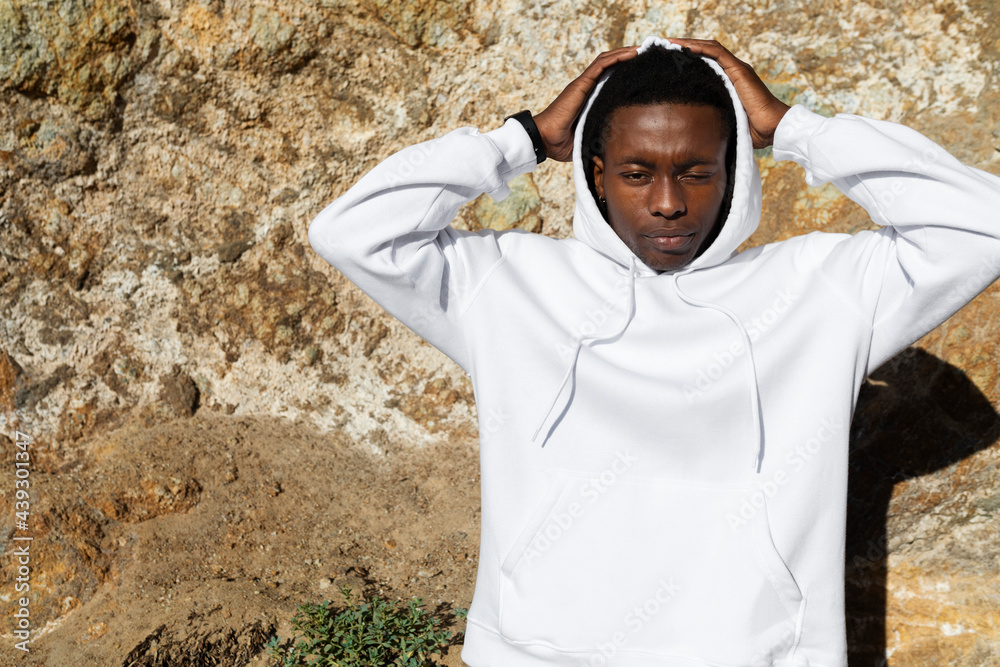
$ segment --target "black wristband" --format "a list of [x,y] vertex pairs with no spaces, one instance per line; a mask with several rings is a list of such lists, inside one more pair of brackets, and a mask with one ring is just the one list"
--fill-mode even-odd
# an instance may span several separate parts
[[504,118],[505,121],[512,118],[519,122],[525,129],[532,143],[536,159],[537,164],[542,163],[547,157],[544,150],[544,145],[541,136],[529,110],[525,110]]

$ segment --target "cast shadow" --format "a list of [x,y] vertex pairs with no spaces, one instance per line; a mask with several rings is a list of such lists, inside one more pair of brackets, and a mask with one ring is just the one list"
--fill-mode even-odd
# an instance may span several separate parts
[[1000,416],[979,389],[957,368],[920,349],[910,347],[879,368],[862,388],[851,429],[848,493],[846,559],[846,616],[850,667],[878,667],[886,665],[887,527],[890,500],[895,483],[943,469],[993,444],[1000,435]]

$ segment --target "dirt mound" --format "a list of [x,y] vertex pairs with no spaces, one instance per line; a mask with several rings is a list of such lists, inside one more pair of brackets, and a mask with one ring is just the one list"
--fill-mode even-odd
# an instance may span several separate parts
[[[336,585],[350,584],[356,592],[391,598],[423,597],[428,610],[471,604],[478,532],[478,462],[474,448],[458,444],[448,450],[393,448],[385,459],[377,462],[336,436],[320,435],[313,428],[275,419],[203,414],[150,427],[137,422],[87,443],[92,456],[72,469],[35,469],[31,478],[38,497],[34,515],[46,518],[34,535],[32,585],[40,597],[32,609],[34,627],[51,624],[23,656],[9,644],[1,650],[19,664],[60,665],[263,665],[262,646],[273,633],[290,636],[289,622],[297,604],[331,599],[342,604]],[[445,664],[461,665],[455,647]]]

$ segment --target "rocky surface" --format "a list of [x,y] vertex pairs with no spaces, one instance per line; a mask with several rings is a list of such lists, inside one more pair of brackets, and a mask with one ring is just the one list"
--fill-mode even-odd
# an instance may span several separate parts
[[[904,122],[934,138],[967,163],[1000,174],[1000,9],[988,2],[772,2],[737,5],[710,2],[535,2],[278,0],[0,0],[0,458],[0,513],[13,517],[15,427],[31,435],[32,628],[32,653],[13,650],[13,612],[0,616],[0,664],[194,664],[201,654],[245,665],[273,630],[284,631],[295,603],[333,596],[333,582],[464,607],[470,603],[478,532],[475,405],[463,372],[388,316],[310,250],[305,234],[311,218],[390,152],[466,124],[489,130],[513,110],[542,108],[601,50],[657,34],[716,37],[753,65],[781,97],[827,114],[841,111]],[[849,632],[853,665],[988,665],[1000,663],[1000,376],[1000,289],[995,285],[937,330],[871,376],[854,422],[848,567]],[[829,187],[808,189],[797,165],[777,164],[763,151],[764,222],[752,245],[818,229],[853,232],[871,226],[866,214]],[[455,224],[469,229],[518,227],[558,237],[569,236],[572,193],[569,166],[548,163],[516,183],[513,196],[499,204],[484,197],[463,210]],[[10,609],[16,566],[7,556],[0,565],[0,600]],[[5,518],[0,529],[5,554],[13,548],[14,525]]]

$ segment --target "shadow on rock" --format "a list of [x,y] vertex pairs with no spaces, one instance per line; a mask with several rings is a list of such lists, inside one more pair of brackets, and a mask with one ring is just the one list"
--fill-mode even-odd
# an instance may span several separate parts
[[[887,569],[891,515],[890,502],[896,484],[938,472],[945,477],[963,473],[948,469],[995,443],[1000,435],[1000,417],[988,400],[961,370],[918,348],[908,348],[875,371],[861,390],[852,425],[847,514],[846,589],[847,635],[850,667],[874,667],[886,665]],[[892,512],[923,514],[928,508],[907,506],[905,500],[894,501]]]

